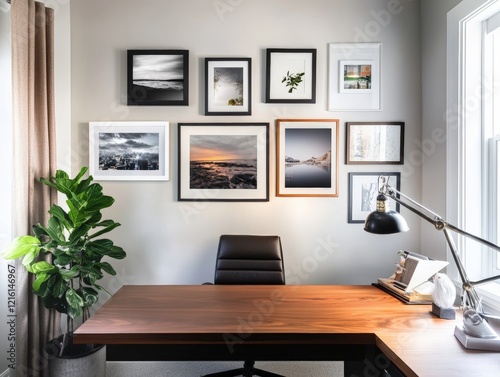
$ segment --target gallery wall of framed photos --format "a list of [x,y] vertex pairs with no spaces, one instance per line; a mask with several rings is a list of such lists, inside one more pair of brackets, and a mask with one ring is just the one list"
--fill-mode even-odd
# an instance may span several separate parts
[[[71,112],[69,121],[57,123],[65,136],[60,142],[62,165],[71,165],[73,172],[92,161],[93,173],[117,203],[110,214],[124,224],[118,235],[130,249],[123,269],[136,268],[132,284],[209,282],[213,274],[213,251],[220,233],[280,234],[286,254],[287,269],[296,266],[306,273],[289,278],[298,283],[367,283],[388,273],[380,255],[391,259],[397,242],[391,240],[376,256],[366,255],[367,266],[360,266],[354,257],[361,250],[378,249],[359,223],[349,221],[349,207],[355,210],[353,220],[359,220],[361,204],[352,199],[363,192],[363,180],[357,179],[350,199],[349,174],[401,173],[401,189],[418,198],[421,176],[415,141],[421,139],[420,50],[404,48],[418,42],[421,32],[413,17],[420,17],[420,7],[410,0],[393,10],[385,0],[372,0],[370,8],[354,2],[327,1],[312,5],[289,0],[215,1],[152,0],[140,5],[131,0],[88,0],[71,2],[70,78],[64,82],[70,85]],[[388,25],[380,25],[371,13],[388,11],[392,18]],[[390,134],[390,141],[384,153],[377,154],[377,140]],[[410,246],[418,244],[419,235],[409,232],[403,236]],[[318,247],[326,251],[324,261],[312,260]],[[160,122],[166,127],[148,128],[148,122]],[[190,267],[197,268],[197,274],[180,273]],[[122,127],[132,121],[131,133]],[[348,130],[354,139],[346,139]]]

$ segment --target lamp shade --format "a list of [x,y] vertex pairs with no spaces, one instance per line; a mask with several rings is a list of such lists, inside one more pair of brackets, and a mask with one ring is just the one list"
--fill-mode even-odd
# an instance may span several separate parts
[[369,214],[366,219],[365,222],[364,230],[371,233],[380,234],[390,234],[409,231],[409,228],[403,216],[396,211],[390,210],[386,204],[387,198],[381,193],[377,198],[377,209]]

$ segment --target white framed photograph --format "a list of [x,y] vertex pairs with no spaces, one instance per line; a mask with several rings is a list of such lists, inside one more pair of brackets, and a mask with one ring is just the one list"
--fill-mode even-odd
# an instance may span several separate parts
[[163,121],[141,121],[137,122],[89,122],[89,173],[97,180],[125,180],[148,181],[166,181],[170,179],[169,156],[169,122]]
[[178,123],[178,201],[269,201],[269,123]]
[[381,110],[381,100],[380,96],[381,90],[381,43],[329,43],[329,56],[328,69],[329,73],[328,82],[328,111],[334,111],[369,110]]

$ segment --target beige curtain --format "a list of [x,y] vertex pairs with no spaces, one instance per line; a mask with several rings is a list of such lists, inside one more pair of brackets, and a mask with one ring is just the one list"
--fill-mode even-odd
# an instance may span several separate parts
[[[56,163],[55,150],[53,48],[54,12],[41,3],[30,0],[11,0],[12,63],[14,150],[14,197],[13,201],[14,215],[14,235],[31,234],[31,226],[37,223],[47,224],[47,212],[51,204],[56,201],[56,193],[40,183],[39,178],[55,175]],[[43,349],[45,344],[59,333],[59,315],[46,309],[31,290],[32,280],[18,260],[16,305],[17,317],[16,358],[16,376],[47,376],[46,358]]]

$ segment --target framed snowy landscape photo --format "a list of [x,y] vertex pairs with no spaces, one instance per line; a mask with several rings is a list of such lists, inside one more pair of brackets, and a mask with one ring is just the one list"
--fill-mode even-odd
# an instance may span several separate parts
[[404,122],[346,122],[346,164],[358,165],[383,164],[404,164]]
[[89,173],[97,180],[124,180],[147,181],[165,181],[170,179],[169,156],[169,122],[142,121],[144,122],[89,122]]
[[269,201],[269,123],[179,123],[178,138],[178,201]]
[[158,106],[188,106],[189,78],[189,50],[127,50],[127,105]]
[[205,115],[251,115],[251,58],[205,58]]
[[338,196],[338,171],[339,119],[277,119],[277,184],[277,196],[289,196],[302,197],[312,196],[316,197],[325,196],[334,197]]

